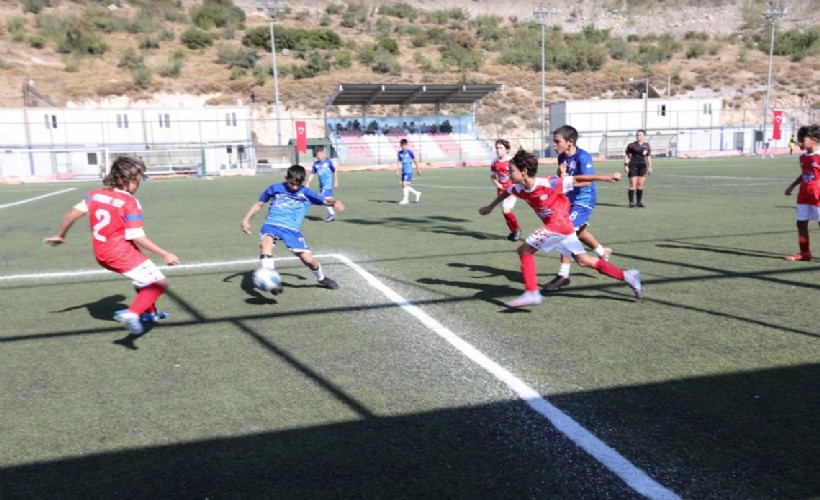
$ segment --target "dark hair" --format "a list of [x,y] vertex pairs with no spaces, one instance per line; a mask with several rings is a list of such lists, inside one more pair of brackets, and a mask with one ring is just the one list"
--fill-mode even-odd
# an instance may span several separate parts
[[400,146],[403,145],[407,145],[408,143],[407,139],[401,139],[400,142]]
[[315,148],[314,153],[315,154],[320,152],[324,152],[325,150],[324,146],[319,146]]
[[131,182],[138,179],[142,179],[145,175],[146,169],[145,165],[141,160],[129,157],[118,157],[112,164],[109,174],[103,180],[103,185],[112,188],[121,189],[125,190]]
[[645,135],[646,135],[646,131],[643,129],[638,129],[636,132],[636,134],[639,133],[639,132],[644,134]]
[[803,126],[798,129],[797,136],[799,142],[802,142],[805,137],[810,137],[816,140],[820,141],[820,125],[815,124],[813,125]]
[[528,177],[535,177],[538,170],[538,159],[532,154],[522,149],[519,149],[511,160],[510,163],[515,165],[519,170],[526,173]]
[[306,171],[304,167],[300,165],[292,165],[287,171],[286,176],[286,180],[293,180],[298,181],[300,185],[303,184],[306,176]]
[[565,125],[554,130],[553,135],[561,135],[566,141],[571,141],[576,145],[579,135],[576,129],[569,125]]
[[511,145],[510,145],[509,141],[508,141],[504,139],[499,139],[495,141],[495,144],[496,146],[500,144],[504,146],[508,151],[511,149]]

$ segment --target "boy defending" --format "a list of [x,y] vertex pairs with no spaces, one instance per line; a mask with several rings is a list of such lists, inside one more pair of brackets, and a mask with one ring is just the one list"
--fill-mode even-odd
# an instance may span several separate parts
[[145,166],[140,160],[121,156],[113,163],[109,173],[103,180],[104,188],[92,190],[65,215],[56,234],[43,240],[45,244],[56,246],[64,243],[67,232],[77,220],[87,213],[91,214],[91,229],[93,249],[96,260],[102,267],[130,278],[137,292],[137,296],[128,308],[117,312],[114,319],[124,324],[129,334],[140,335],[144,331],[142,323],[166,318],[169,314],[156,310],[155,301],[167,290],[168,284],[166,278],[153,262],[140,251],[140,247],[162,258],[166,266],[180,263],[178,257],[155,244],[146,236],[143,227],[143,217],[140,204],[133,196],[145,174]]
[[786,261],[810,261],[812,257],[809,242],[809,220],[820,221],[820,151],[817,150],[820,143],[820,125],[802,126],[797,133],[798,143],[804,151],[799,157],[801,173],[786,189],[785,195],[790,196],[794,188],[799,186],[796,209],[796,222],[798,233],[799,252],[785,257]]
[[415,158],[413,151],[408,148],[408,143],[407,139],[400,139],[400,150],[397,154],[398,168],[397,166],[396,175],[400,175],[402,184],[403,198],[398,204],[404,205],[409,203],[408,197],[411,192],[415,195],[415,202],[419,202],[422,193],[412,188],[411,186],[413,174],[413,167],[415,166],[417,174],[421,176],[421,171],[418,163]]
[[[267,216],[260,230],[259,237],[261,267],[274,270],[273,249],[277,241],[281,240],[290,251],[295,255],[312,271],[320,286],[333,290],[339,288],[337,283],[324,275],[321,265],[315,260],[301,232],[301,224],[310,205],[332,206],[338,212],[345,210],[342,201],[324,197],[303,186],[307,174],[303,166],[293,165],[288,170],[284,182],[270,185],[260,196],[258,201],[251,206],[241,223],[241,229],[246,234],[251,235],[250,220],[266,203],[270,203]],[[275,294],[282,292],[282,288],[271,292]]]
[[510,162],[510,175],[514,185],[499,195],[488,205],[478,210],[481,215],[487,215],[507,197],[512,195],[521,198],[532,207],[544,225],[529,236],[518,248],[517,252],[520,258],[525,291],[520,297],[505,304],[512,308],[531,306],[540,304],[543,300],[539,290],[534,254],[539,250],[546,252],[555,249],[563,256],[574,259],[580,266],[594,268],[598,272],[627,283],[640,300],[643,296],[643,290],[637,269],[623,270],[614,266],[603,259],[587,254],[575,231],[569,212],[570,202],[564,193],[583,183],[595,181],[617,182],[621,176],[619,172],[603,175],[580,175],[576,176],[537,178],[538,161],[532,154],[519,150]]
[[[326,198],[333,198],[333,190],[338,188],[338,174],[334,165],[326,156],[324,147],[318,147],[315,152],[316,161],[313,163],[310,175],[309,175],[305,186],[309,188],[314,175],[318,175],[320,191],[321,195]],[[328,214],[324,222],[331,222],[335,220],[335,212],[332,205],[325,206]]]

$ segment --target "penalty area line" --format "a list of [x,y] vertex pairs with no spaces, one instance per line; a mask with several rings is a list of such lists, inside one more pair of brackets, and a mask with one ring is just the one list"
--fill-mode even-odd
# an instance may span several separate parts
[[497,379],[505,384],[535,411],[547,419],[554,427],[622,480],[636,492],[652,499],[679,499],[680,497],[654,480],[645,472],[630,462],[614,449],[603,442],[565,413],[550,403],[536,391],[519,378],[449,330],[433,318],[383,283],[370,273],[341,253],[332,255],[364,278],[366,282],[455,348],[469,359],[483,368]]
[[0,205],[0,209],[6,208],[31,202],[39,200],[48,197],[72,191],[77,188],[68,188],[58,191],[49,193],[31,198],[26,199],[15,202]]

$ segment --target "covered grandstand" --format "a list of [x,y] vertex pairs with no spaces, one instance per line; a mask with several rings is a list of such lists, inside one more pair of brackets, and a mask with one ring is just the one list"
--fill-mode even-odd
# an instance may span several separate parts
[[[324,121],[326,134],[334,145],[339,163],[344,165],[371,164],[382,164],[394,162],[400,139],[407,139],[419,160],[423,162],[437,162],[485,160],[493,153],[491,139],[481,137],[475,122],[475,110],[482,100],[502,89],[503,85],[442,84],[426,85],[404,84],[340,84],[324,104]],[[330,106],[361,106],[362,114],[355,117],[328,118]],[[449,104],[469,105],[470,113],[466,115],[440,115],[441,107]],[[398,106],[398,114],[390,116],[368,116],[370,106]],[[435,111],[431,114],[406,115],[405,111],[412,105],[432,105]]]

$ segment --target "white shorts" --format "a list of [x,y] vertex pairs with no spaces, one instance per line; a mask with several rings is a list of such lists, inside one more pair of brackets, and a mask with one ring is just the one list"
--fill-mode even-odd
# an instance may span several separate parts
[[586,253],[585,249],[575,233],[565,234],[552,233],[543,226],[526,238],[525,242],[531,246],[540,250],[546,253],[554,249],[566,257],[571,258],[575,255]]
[[797,204],[796,207],[796,221],[806,221],[813,220],[820,221],[820,206],[803,204]]
[[515,196],[510,195],[501,202],[502,209],[508,210],[512,210],[514,207],[516,203],[517,197]]
[[122,274],[131,279],[135,288],[141,289],[165,278],[163,274],[155,264],[150,259],[146,259],[144,262],[131,270]]

